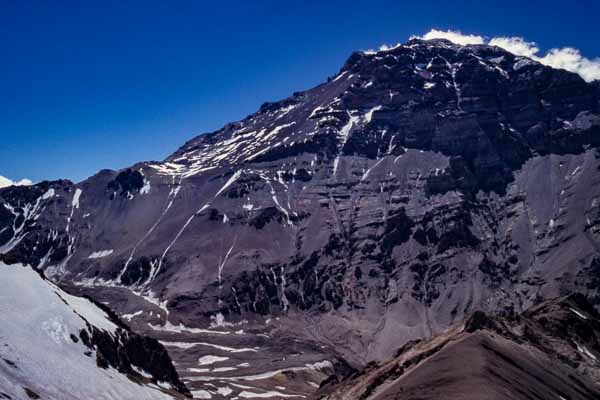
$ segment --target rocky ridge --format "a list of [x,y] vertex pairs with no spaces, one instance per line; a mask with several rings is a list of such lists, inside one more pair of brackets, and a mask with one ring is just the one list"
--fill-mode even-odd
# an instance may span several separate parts
[[566,297],[542,302],[523,313],[497,317],[477,311],[462,323],[452,327],[437,337],[409,342],[398,350],[394,358],[382,364],[372,363],[364,370],[344,379],[333,377],[321,387],[315,398],[326,400],[343,399],[503,399],[507,398],[516,399],[595,399],[600,395],[598,362],[600,331],[599,315],[582,295],[571,295]]

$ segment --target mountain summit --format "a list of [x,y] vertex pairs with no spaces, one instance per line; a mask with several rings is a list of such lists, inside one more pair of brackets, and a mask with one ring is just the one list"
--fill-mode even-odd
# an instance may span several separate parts
[[597,306],[600,263],[600,158],[596,149],[600,139],[600,86],[570,72],[555,69],[490,45],[457,45],[445,40],[413,40],[385,51],[353,53],[338,74],[323,84],[280,101],[264,104],[256,114],[190,140],[163,162],[142,162],[120,171],[104,170],[77,185],[67,181],[44,182],[28,187],[11,187],[0,190],[0,254],[35,267],[54,280],[108,304],[121,315],[127,315],[134,330],[162,339],[169,350],[185,383],[202,396],[239,394],[250,381],[251,393],[269,393],[276,384],[285,395],[307,395],[330,374],[342,374],[389,357],[407,341],[436,335],[479,309],[495,315],[520,312],[544,300],[574,291],[582,292]]

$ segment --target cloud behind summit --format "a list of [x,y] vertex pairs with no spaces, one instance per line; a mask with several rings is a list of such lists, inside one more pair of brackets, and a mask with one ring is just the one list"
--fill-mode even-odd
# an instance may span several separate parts
[[600,80],[600,58],[596,58],[592,59],[584,57],[578,49],[571,47],[553,48],[542,54],[538,45],[534,42],[528,41],[522,37],[494,37],[490,39],[483,36],[470,34],[465,34],[460,31],[431,29],[430,31],[421,36],[414,36],[410,38],[419,38],[428,40],[433,39],[446,39],[461,45],[478,44],[487,44],[500,47],[514,54],[521,56],[528,57],[550,67],[564,69],[579,74],[582,78],[588,82],[595,80]]

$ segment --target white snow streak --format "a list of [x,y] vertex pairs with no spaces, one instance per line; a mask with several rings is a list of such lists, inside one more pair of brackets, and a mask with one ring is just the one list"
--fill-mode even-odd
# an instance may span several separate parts
[[[152,269],[149,277],[147,283],[151,282],[158,274],[160,270],[165,257],[168,252],[185,230],[195,217],[200,214],[210,206],[210,201],[203,205],[200,209],[190,216],[186,222],[177,234],[164,251],[160,259],[157,267]],[[217,197],[230,186],[240,177],[243,170],[239,170],[234,173],[226,183],[220,188],[214,196],[213,200]]]
[[181,188],[181,180],[178,185],[171,189],[168,195],[166,202],[166,206],[161,214],[152,226],[140,240],[136,243],[131,252],[130,255],[123,268],[116,280],[120,282],[122,277],[126,270],[128,266],[131,262],[137,249],[147,238],[156,228],[166,214],[172,206]]
[[[257,352],[259,348],[236,348],[225,346],[213,344],[205,342],[176,342],[160,341],[164,346],[171,347],[175,347],[183,349],[188,349],[199,345],[214,348],[223,351],[233,353],[253,352]],[[215,332],[204,330],[204,333],[213,333]]]
[[199,358],[198,363],[200,365],[211,365],[218,362],[222,362],[227,360],[230,358],[228,357],[223,357],[210,355],[206,355]]
[[187,379],[191,381],[211,381],[215,380],[228,381],[255,381],[268,379],[283,373],[290,372],[296,372],[310,370],[316,370],[329,369],[333,368],[333,364],[329,361],[325,360],[311,364],[304,364],[306,366],[285,368],[252,375],[228,377],[203,376],[197,377],[188,377]]
[[570,308],[571,311],[581,318],[585,320],[586,320],[588,319],[589,318],[577,310],[573,308]]
[[82,192],[82,190],[78,188],[75,191],[72,201],[72,207],[79,209],[80,205],[80,199]]
[[114,251],[113,249],[106,249],[108,250],[103,250],[94,252],[90,254],[88,258],[90,259],[94,259],[103,258],[111,255]]
[[340,149],[338,155],[334,161],[333,170],[333,176],[335,176],[338,168],[340,156],[347,141],[352,128],[360,120],[360,116],[353,116],[348,110],[349,121],[339,130],[340,144]]

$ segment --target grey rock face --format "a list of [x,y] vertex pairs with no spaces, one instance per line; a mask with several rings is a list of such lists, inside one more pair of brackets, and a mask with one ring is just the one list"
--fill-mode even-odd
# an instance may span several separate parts
[[[600,239],[600,199],[598,145],[600,138],[599,85],[585,83],[578,75],[550,68],[492,46],[459,46],[443,40],[412,41],[388,51],[353,54],[337,75],[324,84],[275,103],[265,103],[258,112],[220,130],[193,138],[163,162],[142,162],[120,172],[102,171],[79,184],[63,181],[0,190],[0,252],[45,271],[57,281],[85,286],[97,296],[118,286],[136,296],[150,297],[169,311],[161,315],[161,322],[200,327],[234,324],[260,325],[268,318],[281,317],[281,328],[303,340],[327,344],[354,366],[385,358],[406,341],[436,333],[478,308],[495,313],[521,311],[542,299],[580,290],[599,306],[598,278]],[[120,312],[130,311],[125,300],[110,305]]]

